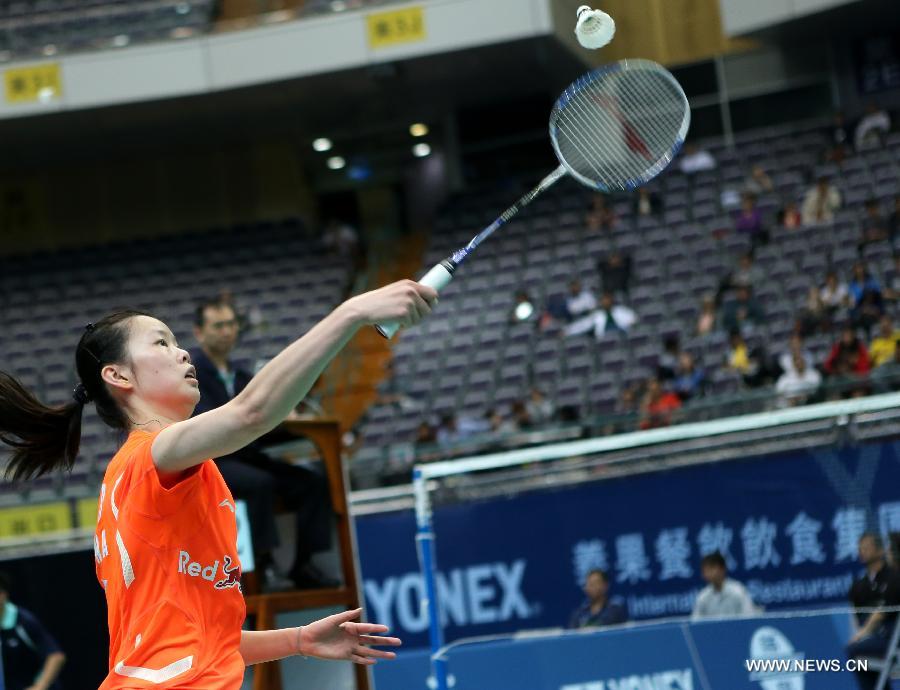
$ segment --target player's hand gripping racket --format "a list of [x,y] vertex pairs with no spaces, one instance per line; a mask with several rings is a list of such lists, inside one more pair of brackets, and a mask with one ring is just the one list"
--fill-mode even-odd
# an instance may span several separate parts
[[[690,110],[686,96],[675,78],[660,65],[652,61],[630,59],[617,62],[586,74],[570,85],[558,99],[551,113],[549,125],[550,137],[560,165],[465,246],[433,267],[419,282],[440,291],[451,281],[455,270],[476,247],[567,173],[586,186],[602,191],[633,190],[659,175],[671,162],[683,144],[690,124]],[[400,327],[395,322],[375,326],[382,335],[390,339]]]

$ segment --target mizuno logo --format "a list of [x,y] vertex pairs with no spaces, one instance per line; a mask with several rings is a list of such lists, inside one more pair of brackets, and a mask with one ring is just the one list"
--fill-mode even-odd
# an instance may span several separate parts
[[230,500],[226,499],[219,504],[219,507],[227,507],[232,513],[236,513],[235,508],[233,504]]

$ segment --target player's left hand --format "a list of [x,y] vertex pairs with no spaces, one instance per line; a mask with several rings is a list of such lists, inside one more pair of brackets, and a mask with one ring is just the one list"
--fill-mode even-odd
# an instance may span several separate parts
[[373,649],[372,646],[401,646],[400,638],[381,636],[389,630],[386,625],[354,622],[360,616],[362,608],[333,615],[304,626],[299,629],[299,653],[303,655],[332,660],[350,660],[357,664],[370,665],[375,664],[377,659],[392,659],[396,657],[395,652]]

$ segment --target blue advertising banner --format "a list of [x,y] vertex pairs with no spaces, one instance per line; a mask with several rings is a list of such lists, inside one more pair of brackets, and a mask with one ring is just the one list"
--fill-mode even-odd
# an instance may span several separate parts
[[[733,621],[673,622],[533,638],[462,643],[447,652],[450,677],[454,690],[484,690],[488,688],[516,688],[520,690],[747,690],[848,690],[856,685],[842,650],[850,633],[848,613],[826,613],[810,617],[787,618],[775,616]],[[396,661],[375,667],[375,680],[379,690],[426,690],[430,672],[428,651],[401,653]]]
[[[845,602],[850,583],[858,572],[857,541],[863,530],[900,531],[900,445],[877,443],[839,449],[828,448],[692,466],[483,501],[435,508],[435,527],[439,573],[438,586],[448,640],[534,628],[565,626],[583,597],[580,587],[588,570],[601,567],[610,574],[610,595],[621,600],[633,620],[688,614],[702,585],[698,563],[702,555],[718,549],[726,557],[732,576],[744,583],[757,605],[772,610]],[[427,646],[427,619],[420,605],[424,594],[416,556],[412,511],[358,517],[356,521],[364,589],[370,618],[389,624],[412,648]]]

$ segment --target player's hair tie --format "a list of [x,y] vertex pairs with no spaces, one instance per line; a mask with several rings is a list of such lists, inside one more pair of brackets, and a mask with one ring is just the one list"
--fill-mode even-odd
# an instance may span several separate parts
[[91,402],[92,398],[82,383],[78,383],[73,392],[73,398],[79,405],[83,406]]

